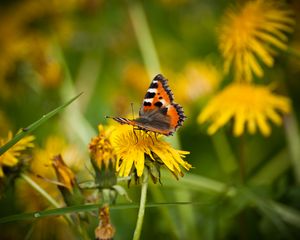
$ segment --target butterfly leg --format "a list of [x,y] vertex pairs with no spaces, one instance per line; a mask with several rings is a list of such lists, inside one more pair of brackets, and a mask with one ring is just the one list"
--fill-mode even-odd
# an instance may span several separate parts
[[148,132],[150,131],[145,131],[145,133],[149,136],[151,140],[153,145],[154,145],[154,142],[152,137],[150,133]]

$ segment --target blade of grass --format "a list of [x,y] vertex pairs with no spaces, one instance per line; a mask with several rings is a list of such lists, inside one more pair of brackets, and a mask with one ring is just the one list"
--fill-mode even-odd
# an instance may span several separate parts
[[[225,194],[226,197],[236,197],[238,194],[238,190],[234,187],[230,186],[228,187],[225,183],[205,177],[192,174],[188,174],[179,181],[167,177],[167,174],[164,178],[164,186],[167,187],[182,187],[182,188],[206,193],[209,192],[217,194]],[[265,212],[269,217],[271,216],[270,211],[272,211],[276,216],[281,218],[281,223],[284,219],[285,222],[290,224],[296,227],[300,228],[300,212],[295,209],[274,201],[268,199],[264,199],[260,196],[248,193],[249,191],[246,192],[249,194],[245,194],[246,196],[258,204],[259,204],[260,210],[265,210],[264,206],[268,208]]]
[[[42,188],[32,179],[27,175],[25,174],[21,174],[21,178],[27,182],[32,188],[40,194],[53,206],[57,208],[59,208],[61,207],[59,203],[50,195]],[[74,223],[70,217],[71,216],[65,215],[65,219],[72,225],[74,225]]]
[[[66,214],[71,213],[80,212],[97,211],[102,204],[88,204],[84,205],[79,205],[48,210],[35,212],[12,215],[0,218],[0,224],[16,221],[33,219],[52,216],[57,216]],[[147,203],[145,207],[147,208],[162,207],[174,206],[183,205],[202,205],[207,204],[209,203],[197,202],[169,202],[167,203]],[[132,209],[136,209],[139,208],[139,204],[122,204],[120,205],[110,206],[110,209],[113,210]]]
[[212,179],[198,175],[192,174],[187,174],[179,181],[173,179],[171,175],[164,172],[166,171],[162,171],[164,181],[162,182],[167,186],[182,187],[182,188],[199,191],[208,193],[206,192],[217,194],[225,194],[225,195],[230,197],[234,197],[236,193],[236,189],[233,187],[229,186],[225,183]]
[[[97,135],[94,129],[89,122],[82,113],[81,105],[77,102],[69,108],[64,112],[63,119],[63,126],[67,133],[69,138],[73,140],[79,140],[85,146],[90,140],[91,136]],[[58,43],[55,46],[56,56],[64,70],[65,76],[63,83],[61,86],[60,91],[61,98],[64,100],[69,97],[73,95],[77,91],[74,84],[74,80],[71,73],[67,62],[64,55],[63,51]]]
[[15,137],[0,148],[0,155],[1,155],[14,145],[20,140],[24,137],[32,132],[37,128],[66,107],[79,97],[82,93],[79,94],[64,104],[60,106],[52,111],[44,115],[38,120],[27,127],[22,129],[22,131],[15,135]]
[[[167,222],[168,222],[167,227],[169,228],[168,231],[171,235],[172,239],[176,240],[180,239],[180,234],[178,225],[172,218],[171,209],[163,208],[162,208],[160,212],[161,215],[163,219]],[[161,188],[159,188],[155,185],[150,185],[150,188],[149,188],[151,195],[155,202],[162,202],[166,201],[165,195],[162,192]]]
[[129,13],[131,20],[141,52],[143,58],[145,63],[149,78],[150,80],[154,74],[161,72],[160,62],[158,56],[152,36],[150,30],[146,17],[143,7],[140,2],[136,1],[128,1],[128,7]]
[[300,140],[299,129],[295,116],[292,112],[291,114],[285,117],[284,120],[285,132],[288,144],[288,148],[290,153],[290,157],[293,168],[295,175],[296,180],[298,185],[300,184],[300,147],[299,149],[300,144]]
[[21,174],[21,178],[22,178],[34,189],[39,193],[53,206],[57,208],[61,207],[57,201],[50,195],[34,181],[31,178],[25,174]]
[[274,210],[274,208],[270,203],[269,199],[259,196],[249,189],[247,188],[242,188],[240,192],[240,193],[245,195],[250,201],[254,203],[254,204],[261,213],[263,215],[272,223],[274,224],[274,225],[282,235],[283,238],[284,236],[284,239],[293,239],[286,224],[285,223],[278,213],[278,212]]
[[299,211],[295,209],[284,205],[273,201],[270,201],[269,203],[272,208],[277,212],[277,214],[281,216],[281,217],[284,221],[294,225],[295,226],[299,228],[300,228],[300,213]]
[[249,180],[248,183],[255,186],[262,185],[269,185],[273,183],[276,179],[287,171],[291,164],[288,158],[288,154],[286,150],[281,150],[283,151],[279,152],[276,156],[271,159],[265,164],[258,169],[257,170]]

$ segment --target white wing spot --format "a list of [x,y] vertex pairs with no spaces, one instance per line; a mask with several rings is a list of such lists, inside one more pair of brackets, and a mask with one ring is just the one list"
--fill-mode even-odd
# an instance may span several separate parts
[[147,92],[154,93],[158,92],[157,91],[157,89],[155,88],[149,88]]
[[164,99],[161,99],[160,102],[161,102],[163,106],[167,103],[166,102]]

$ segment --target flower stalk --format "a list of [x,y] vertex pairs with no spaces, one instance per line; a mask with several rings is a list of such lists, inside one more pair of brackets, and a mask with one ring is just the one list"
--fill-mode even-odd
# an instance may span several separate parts
[[133,240],[139,240],[140,238],[143,222],[145,210],[145,206],[146,202],[148,185],[149,173],[147,168],[144,168],[144,172],[143,173],[141,193],[140,203],[138,215],[136,226],[134,233]]

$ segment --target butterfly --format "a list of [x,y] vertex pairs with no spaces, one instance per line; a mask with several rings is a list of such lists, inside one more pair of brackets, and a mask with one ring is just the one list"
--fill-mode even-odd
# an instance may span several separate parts
[[154,77],[146,93],[141,107],[139,111],[139,117],[135,119],[129,119],[121,117],[106,117],[111,118],[121,124],[126,124],[131,125],[135,127],[140,130],[149,131],[156,133],[162,134],[168,136],[173,135],[177,128],[182,125],[186,117],[184,114],[183,108],[178,104],[174,102],[173,94],[171,90],[168,85],[168,80],[159,74]]

